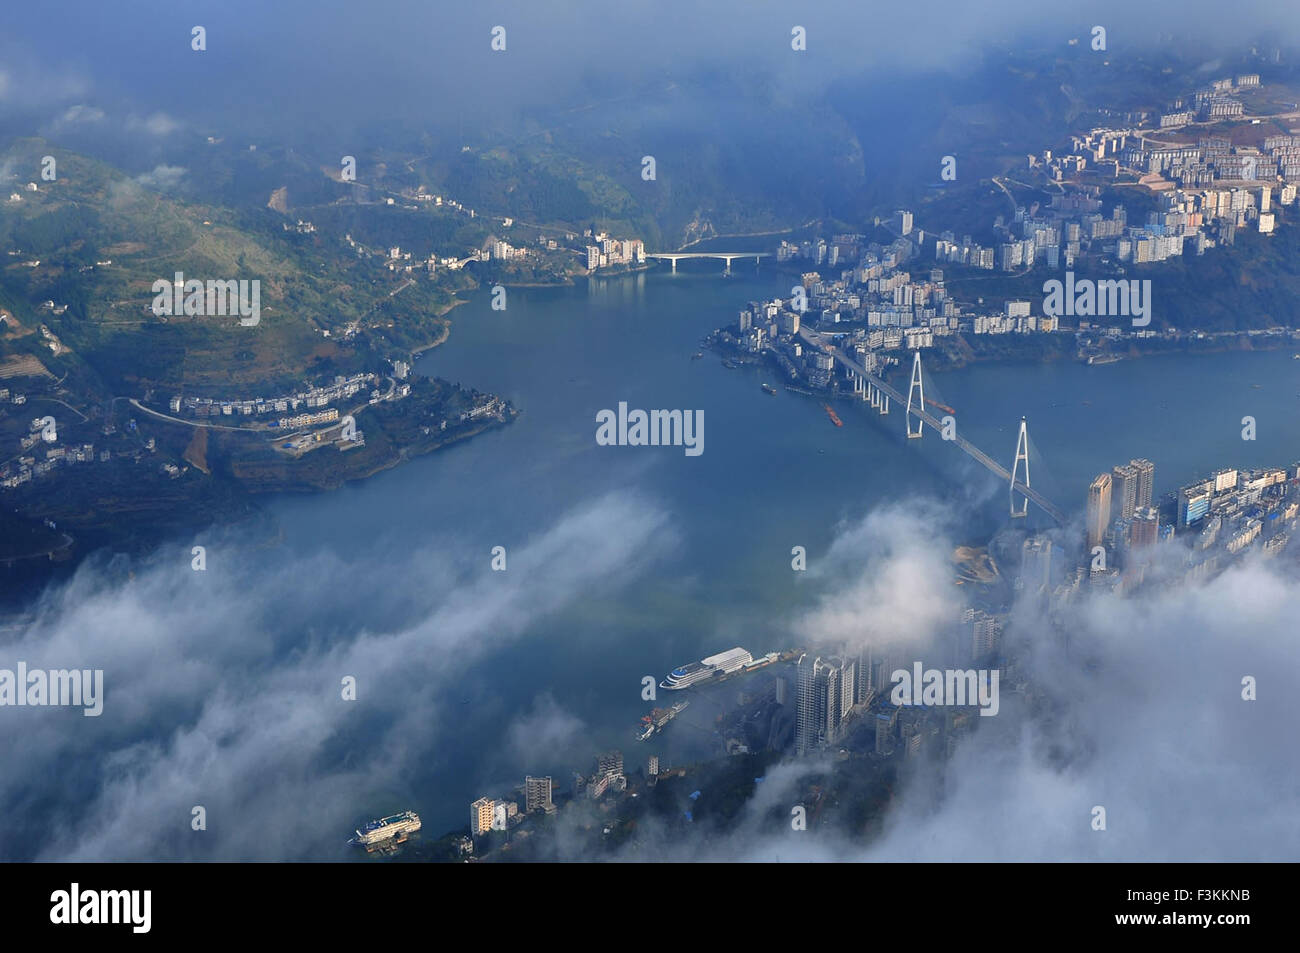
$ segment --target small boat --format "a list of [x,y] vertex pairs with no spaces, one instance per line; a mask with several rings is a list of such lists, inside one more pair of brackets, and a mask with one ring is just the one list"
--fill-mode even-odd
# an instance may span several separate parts
[[774,387],[766,383],[762,383],[761,387],[764,392],[770,395],[776,395],[778,391]]
[[695,360],[702,359],[704,355],[702,352],[695,352],[690,359]]

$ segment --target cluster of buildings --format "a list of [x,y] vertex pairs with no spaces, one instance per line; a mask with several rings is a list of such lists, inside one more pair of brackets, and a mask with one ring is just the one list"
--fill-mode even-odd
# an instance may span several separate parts
[[[971,712],[967,707],[940,709],[909,708],[892,703],[892,673],[898,668],[912,665],[912,656],[892,655],[864,648],[855,655],[820,656],[804,652],[796,663],[794,752],[801,756],[832,748],[846,741],[851,732],[867,729],[866,744],[874,755],[888,757],[901,750],[908,758],[918,753],[924,737],[965,723]],[[998,650],[1005,620],[1002,616],[971,607],[964,609],[959,621],[948,629],[945,643],[934,647],[934,657],[957,667],[969,666],[972,662],[992,657]],[[778,677],[776,701],[786,704],[784,679]]]
[[[271,426],[301,426],[292,422],[299,417],[318,416],[328,405],[351,397],[380,382],[380,376],[369,371],[349,376],[337,375],[330,385],[314,387],[288,395],[267,398],[261,397],[228,400],[177,395],[170,398],[169,407],[172,412],[199,418],[222,416],[258,416],[277,413],[283,414],[305,408],[297,417],[281,418]],[[373,389],[370,394],[371,402],[379,400],[381,395],[379,389]],[[337,411],[331,411],[334,415],[333,419],[337,418]]]
[[529,248],[512,246],[509,242],[499,239],[492,239],[489,243],[489,260],[509,262],[516,261],[522,261],[528,258],[531,253]]
[[596,758],[594,769],[590,775],[574,774],[574,790],[575,796],[596,800],[610,790],[625,791],[627,787],[627,778],[624,773],[623,756],[619,750],[599,754]]
[[325,423],[329,423],[337,420],[339,416],[336,408],[330,408],[319,411],[299,414],[292,417],[281,418],[272,426],[277,426],[281,429],[293,429]]
[[1032,313],[1032,302],[1023,300],[1012,300],[1006,302],[1002,313],[974,316],[971,320],[971,332],[975,334],[1003,334],[1007,333],[1028,334],[1040,332],[1051,333],[1059,331],[1059,318],[1054,315],[1037,315]]
[[[90,443],[63,446],[58,444],[57,430],[46,425],[50,418],[36,418],[31,421],[28,433],[19,439],[20,454],[16,459],[0,464],[0,488],[11,489],[21,486],[50,473],[59,466],[96,462],[108,462],[111,458],[110,450],[102,450],[97,458],[94,445]],[[10,392],[6,389],[0,389],[0,400],[8,398]],[[13,403],[23,403],[19,399]]]
[[[1122,161],[1136,172],[1167,179],[1183,187],[1200,187],[1218,183],[1246,183],[1293,184],[1300,176],[1300,163],[1296,154],[1296,135],[1280,135],[1266,138],[1262,145],[1234,145],[1230,139],[1217,136],[1200,137],[1195,145],[1153,145],[1143,138],[1124,148],[1120,155]],[[1159,187],[1159,182],[1147,180],[1149,184]]]
[[802,297],[750,303],[740,311],[735,326],[718,331],[721,341],[745,352],[772,357],[792,381],[800,378],[816,389],[830,385],[834,371],[833,357],[819,350],[804,347],[798,334],[804,324],[821,329],[842,325],[835,333],[845,350],[874,375],[899,359],[888,352],[934,347],[937,339],[959,334],[1052,333],[1060,330],[1057,316],[1034,314],[1030,301],[1008,301],[1000,310],[968,315],[946,292],[943,270],[932,267],[920,279],[894,267],[898,257],[879,246],[868,246],[861,265],[830,281],[814,271],[801,275]]
[[[476,218],[475,210],[467,207],[458,201],[438,195],[427,192],[423,185],[412,191],[404,191],[402,195],[417,202],[427,204],[433,207],[440,208],[445,207],[466,215],[471,219]],[[510,219],[505,219],[506,227],[510,225]],[[392,204],[391,199],[387,204]]]
[[[740,313],[736,327],[719,332],[723,341],[750,353],[772,356],[792,380],[802,377],[813,387],[828,386],[834,369],[825,355],[805,355],[797,337],[801,321],[819,329],[845,323],[846,348],[873,374],[895,359],[879,352],[930,347],[949,335],[1054,333],[1061,329],[1056,315],[1035,315],[1030,301],[1008,301],[1002,309],[968,314],[946,291],[940,266],[921,276],[906,268],[933,252],[934,262],[1019,274],[1043,263],[1050,269],[1072,269],[1079,258],[1094,256],[1122,263],[1153,263],[1233,243],[1238,229],[1252,227],[1266,235],[1276,230],[1278,206],[1294,206],[1300,181],[1300,136],[1269,136],[1261,147],[1234,145],[1228,139],[1210,136],[1184,148],[1148,141],[1146,133],[1132,129],[1098,128],[1071,138],[1071,153],[1056,156],[1049,150],[1028,159],[1056,182],[1107,162],[1116,176],[1122,167],[1149,174],[1143,181],[1157,193],[1159,206],[1141,222],[1131,222],[1122,203],[1103,210],[1100,185],[1061,185],[1049,203],[1016,207],[1010,221],[999,215],[993,224],[1001,240],[989,248],[949,231],[933,234],[916,227],[911,211],[900,208],[889,219],[876,221],[897,237],[887,243],[866,241],[861,234],[842,234],[779,244],[778,262],[808,262],[816,269],[802,273],[801,291],[786,301],[752,302]],[[1219,81],[1197,96],[1198,108],[1213,112],[1229,90],[1258,86],[1257,74]],[[1160,332],[1125,328],[1122,333],[1154,337]]]
[[[1258,544],[1266,555],[1276,554],[1287,544],[1300,511],[1300,466],[1252,471],[1227,468],[1167,495],[1163,502],[1152,500],[1153,465],[1148,460],[1134,460],[1097,476],[1089,485],[1086,512],[1087,566],[1077,572],[1088,575],[1092,584],[1132,585],[1141,582],[1152,548],[1179,535],[1193,538],[1184,566],[1186,579],[1199,579],[1216,572],[1222,559],[1233,557]],[[1050,548],[1050,542],[1037,537],[1036,546]],[[1032,561],[1026,542],[1025,566]],[[1024,569],[1022,574],[1036,577],[1036,570]]]
[[[527,776],[522,787],[515,790],[516,799],[495,799],[483,796],[470,804],[470,828],[472,836],[481,836],[491,831],[503,831],[523,821],[524,815],[538,813],[553,814],[557,811],[553,799],[552,778]],[[523,815],[519,810],[520,799],[525,804]]]
[[583,234],[593,240],[586,247],[586,267],[590,271],[613,266],[639,266],[645,263],[645,252],[643,240],[637,239],[615,239],[602,232],[594,234],[589,230]]
[[[93,462],[97,459],[101,462],[108,462],[111,458],[110,450],[102,450],[97,458],[93,444],[85,443],[77,446],[55,446],[45,449],[39,460],[34,453],[21,455],[14,461],[0,464],[0,488],[13,489],[48,474],[59,466]],[[21,441],[24,452],[40,442],[40,434],[32,434]]]
[[1191,101],[1177,100],[1159,118],[1160,129],[1177,128],[1198,121],[1213,121],[1222,119],[1239,118],[1245,114],[1243,101],[1234,97],[1232,93],[1247,89],[1257,89],[1260,85],[1260,74],[1251,73],[1214,80],[1209,86],[1195,92]]
[[383,258],[385,266],[390,272],[410,274],[422,269],[432,277],[440,267],[452,271],[458,271],[471,261],[487,260],[490,256],[490,252],[483,249],[475,249],[470,251],[465,258],[459,259],[454,256],[439,256],[433,253],[426,259],[415,258],[412,251],[403,249],[399,246],[391,246],[385,249],[371,248],[356,240],[349,233],[344,236],[347,245],[361,258]]
[[[11,203],[17,203],[23,201],[23,197],[21,193],[15,191],[10,194],[8,201]],[[40,192],[39,186],[34,182],[28,182],[24,188],[28,193]]]
[[1086,545],[1089,550],[1108,542],[1112,550],[1130,546],[1139,547],[1152,544],[1159,538],[1170,538],[1173,527],[1165,527],[1165,533],[1160,533],[1159,514],[1152,506],[1154,465],[1146,459],[1135,459],[1126,464],[1114,467],[1111,472],[1098,475],[1089,485],[1086,512]]
[[1254,471],[1230,469],[1221,470],[1208,479],[1180,488],[1177,493],[1177,520],[1179,529],[1196,533],[1195,549],[1205,553],[1217,548],[1234,556],[1259,542],[1266,555],[1275,553],[1286,545],[1300,510],[1296,487],[1300,485],[1300,467],[1294,465],[1286,468],[1271,468]]
[[[553,815],[557,812],[552,776],[538,777],[526,776],[522,785],[513,790],[511,797],[499,799],[481,797],[470,804],[470,835],[477,837],[492,831],[506,831],[523,822],[528,815]],[[627,787],[621,751],[612,751],[598,755],[591,775],[574,774],[573,796],[594,800],[611,790],[624,791]],[[658,773],[658,758],[651,756],[650,763],[652,776]]]
[[1016,210],[1013,223],[1024,237],[1000,245],[997,265],[1008,273],[1043,260],[1050,269],[1072,268],[1078,258],[1091,254],[1137,264],[1162,261],[1189,253],[1201,255],[1214,246],[1233,244],[1238,229],[1254,226],[1260,233],[1269,234],[1275,230],[1277,205],[1294,205],[1297,187],[1289,183],[1279,187],[1275,204],[1273,186],[1166,190],[1158,193],[1159,208],[1148,213],[1145,222],[1130,223],[1124,206],[1117,204],[1103,216],[1097,186],[1074,187],[1052,198],[1050,207],[1042,208],[1037,204]]
[[519,799],[496,799],[483,796],[470,804],[470,828],[472,836],[481,836],[491,831],[505,831],[522,822],[525,815],[534,813],[555,814],[556,808],[552,798],[552,777],[529,777],[525,778],[523,786],[516,790],[516,795],[521,795],[525,808],[523,815],[519,810]]

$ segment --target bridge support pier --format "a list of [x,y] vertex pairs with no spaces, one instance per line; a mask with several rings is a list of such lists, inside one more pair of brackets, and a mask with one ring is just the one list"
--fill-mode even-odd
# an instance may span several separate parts
[[916,406],[919,412],[924,412],[924,405],[923,384],[920,359],[919,349],[914,352],[914,360],[906,407],[905,424],[908,438],[921,438],[924,425],[923,420],[918,417],[918,425],[915,434],[911,429],[911,413],[913,406],[913,396],[916,395]]
[[1022,460],[1024,464],[1024,472],[1023,485],[1028,488],[1030,484],[1026,418],[1022,416],[1017,441],[1015,458],[1011,472],[1010,491],[1010,518],[1023,518],[1027,516],[1028,505],[1029,501],[1027,496],[1021,494],[1019,510],[1017,506],[1017,492],[1016,488],[1017,474]]
[[889,411],[889,395],[886,393],[882,393],[878,391],[878,398],[882,401],[879,405],[881,415],[888,415]]
[[675,274],[677,270],[677,258],[670,258],[671,268],[671,273]]

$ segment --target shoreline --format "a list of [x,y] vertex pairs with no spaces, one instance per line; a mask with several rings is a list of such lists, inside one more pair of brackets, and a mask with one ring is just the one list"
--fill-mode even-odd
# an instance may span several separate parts
[[[415,348],[410,352],[412,362],[421,354],[426,351],[442,345],[449,338],[451,327],[451,320],[442,323],[440,332],[435,340]],[[454,308],[467,302],[462,299],[454,297],[452,301],[438,310],[434,317],[440,319],[450,313]]]

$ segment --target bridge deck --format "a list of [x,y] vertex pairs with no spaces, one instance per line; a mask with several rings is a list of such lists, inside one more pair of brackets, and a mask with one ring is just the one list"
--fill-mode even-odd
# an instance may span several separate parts
[[772,257],[770,252],[707,252],[685,253],[658,253],[646,252],[644,257],[649,258],[674,259],[703,258],[725,259],[756,258]]

